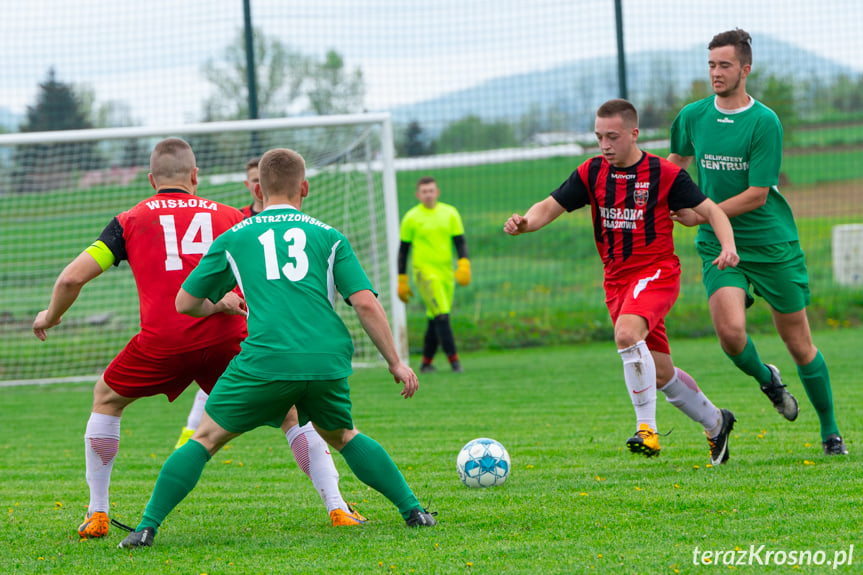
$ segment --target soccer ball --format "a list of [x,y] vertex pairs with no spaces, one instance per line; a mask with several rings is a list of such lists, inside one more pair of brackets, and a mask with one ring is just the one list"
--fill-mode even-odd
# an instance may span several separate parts
[[505,482],[509,474],[511,465],[509,454],[503,445],[495,440],[487,438],[477,438],[467,443],[461,450],[457,458],[457,469],[459,477],[463,484],[469,487],[485,487],[501,485]]

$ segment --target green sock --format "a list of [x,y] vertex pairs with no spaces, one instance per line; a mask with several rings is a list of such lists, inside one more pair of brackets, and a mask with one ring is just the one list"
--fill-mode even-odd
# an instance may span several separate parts
[[411,510],[422,506],[411,490],[403,476],[389,455],[379,443],[371,438],[362,434],[358,434],[345,445],[340,452],[352,471],[360,481],[380,492],[396,506],[404,519],[408,518]]
[[750,337],[747,334],[747,342],[743,351],[738,356],[732,356],[726,353],[727,356],[731,359],[738,369],[756,379],[761,386],[771,382],[772,376],[771,372],[762,361]]
[[135,531],[139,531],[147,527],[158,528],[166,517],[185,497],[197,484],[204,467],[211,457],[206,448],[196,441],[190,439],[186,444],[173,452],[163,465],[160,472],[150,499],[145,509],[143,518]]
[[816,411],[820,422],[822,441],[832,434],[839,434],[838,427],[835,419],[831,386],[829,372],[825,360],[819,350],[812,362],[804,366],[797,366],[798,374],[809,399]]

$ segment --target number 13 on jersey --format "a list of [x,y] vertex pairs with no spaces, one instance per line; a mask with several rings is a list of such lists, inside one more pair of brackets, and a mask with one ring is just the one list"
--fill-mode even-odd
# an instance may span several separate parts
[[267,278],[269,280],[279,280],[282,272],[287,279],[294,282],[302,280],[308,272],[309,268],[308,256],[305,252],[306,242],[305,232],[300,228],[290,228],[283,234],[283,239],[288,245],[288,257],[294,261],[290,261],[280,268],[278,263],[274,229],[269,229],[258,237],[259,242],[263,245]]

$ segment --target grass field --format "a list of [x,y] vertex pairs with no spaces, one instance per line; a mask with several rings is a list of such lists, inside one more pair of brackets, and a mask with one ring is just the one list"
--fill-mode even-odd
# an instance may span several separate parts
[[[790,424],[777,415],[752,381],[735,370],[712,338],[671,341],[677,364],[691,372],[718,406],[733,410],[738,419],[730,444],[731,460],[720,468],[708,466],[707,444],[699,428],[660,398],[657,410],[663,449],[660,457],[648,460],[628,453],[623,446],[634,420],[612,342],[464,354],[465,374],[440,373],[423,376],[417,397],[403,401],[383,368],[358,371],[352,378],[355,425],[385,445],[424,504],[438,512],[439,527],[422,530],[407,530],[391,503],[358,482],[336,454],[343,495],[372,521],[364,527],[334,529],[307,479],[296,467],[284,438],[274,429],[259,429],[237,440],[209,463],[197,488],[165,522],[153,548],[124,551],[115,548],[123,534],[114,529],[105,540],[79,541],[74,532],[88,504],[81,439],[91,403],[91,386],[74,384],[1,388],[4,432],[0,444],[0,498],[7,510],[0,532],[0,572],[11,574],[149,573],[218,574],[275,573],[703,573],[707,566],[693,564],[694,552],[749,550],[751,545],[786,557],[804,552],[824,562],[861,544],[858,422],[863,418],[863,394],[858,375],[860,330],[840,329],[815,333],[815,340],[830,364],[838,419],[851,452],[846,458],[822,456],[817,420],[781,342],[774,335],[755,338],[763,358],[778,365],[801,406],[800,418]],[[172,405],[163,398],[144,399],[126,410],[112,485],[113,515],[123,523],[137,523],[160,467],[170,453],[193,397],[189,392]],[[455,458],[462,444],[480,435],[499,439],[512,455],[513,471],[505,486],[484,490],[463,488],[455,472]],[[756,562],[748,573],[820,573],[832,570],[828,565],[760,565]],[[851,565],[838,566],[837,572],[858,573],[863,551],[857,548]]]

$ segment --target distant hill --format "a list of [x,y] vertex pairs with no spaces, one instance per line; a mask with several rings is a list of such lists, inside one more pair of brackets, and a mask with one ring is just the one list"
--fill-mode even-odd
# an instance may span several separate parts
[[[594,110],[603,102],[618,95],[616,55],[599,58],[582,59],[544,70],[495,78],[472,87],[427,100],[390,109],[396,123],[418,121],[427,135],[436,135],[447,125],[470,114],[489,120],[501,119],[512,120],[520,118],[532,108],[544,111],[555,107],[574,119],[584,117],[584,123],[573,127],[577,130],[591,131]],[[637,105],[649,99],[651,95],[664,94],[670,82],[678,96],[686,93],[694,79],[708,79],[707,58],[708,52],[704,44],[674,51],[647,51],[627,54],[627,75],[628,97]],[[823,81],[830,81],[843,74],[855,77],[860,73],[850,68],[783,41],[760,35],[754,41],[753,70],[761,74],[791,75],[799,79],[815,77]]]

